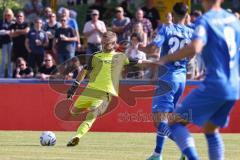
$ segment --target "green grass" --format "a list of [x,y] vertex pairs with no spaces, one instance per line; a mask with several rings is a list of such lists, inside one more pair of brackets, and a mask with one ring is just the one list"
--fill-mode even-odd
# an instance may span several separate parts
[[[70,148],[64,147],[69,139],[74,133],[72,132],[55,132],[57,136],[57,142],[56,146],[52,147],[46,147],[40,146],[39,141],[39,136],[41,132],[12,131],[0,131],[0,159],[3,160],[75,160],[79,159],[84,160],[144,160],[151,153],[154,146],[155,140],[155,134],[151,133],[105,133],[93,132],[89,133],[81,139],[80,144],[76,147]],[[224,134],[223,136],[225,141],[226,151],[226,160],[236,160],[240,155],[239,148],[240,150],[240,134]],[[164,160],[174,160],[178,159],[179,155],[179,151],[171,141],[167,141],[164,151]],[[202,134],[196,134],[194,135],[196,142],[197,148],[202,160],[207,160],[207,153],[205,140]]]

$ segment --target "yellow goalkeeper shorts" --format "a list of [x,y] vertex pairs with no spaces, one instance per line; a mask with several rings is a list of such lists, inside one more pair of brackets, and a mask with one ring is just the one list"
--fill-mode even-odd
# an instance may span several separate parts
[[84,89],[84,90],[78,98],[74,104],[74,108],[75,107],[79,109],[89,109],[96,108],[105,103],[108,104],[111,100],[111,96],[106,92],[93,89],[87,88]]

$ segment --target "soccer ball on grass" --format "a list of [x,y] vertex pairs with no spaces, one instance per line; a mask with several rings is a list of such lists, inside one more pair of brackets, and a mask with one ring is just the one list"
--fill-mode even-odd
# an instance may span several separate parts
[[40,144],[43,146],[54,146],[56,143],[56,137],[54,133],[50,131],[44,131],[40,136]]

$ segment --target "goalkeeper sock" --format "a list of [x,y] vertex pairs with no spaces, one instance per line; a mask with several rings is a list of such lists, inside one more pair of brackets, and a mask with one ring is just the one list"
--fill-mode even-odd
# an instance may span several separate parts
[[224,143],[221,137],[220,133],[216,132],[218,133],[209,134],[205,134],[206,139],[208,143],[208,147],[209,157],[210,160],[223,160],[224,158]]
[[170,126],[170,128],[172,132],[172,136],[174,140],[177,144],[178,146],[181,150],[183,154],[187,156],[188,160],[198,160],[198,156],[197,152],[195,148],[195,145],[193,137],[190,134],[186,127],[179,123],[173,124],[175,125]]
[[96,117],[92,114],[94,113],[89,112],[86,117],[86,120],[82,122],[78,129],[77,128],[77,133],[76,137],[80,138],[89,131],[89,130],[96,119]]

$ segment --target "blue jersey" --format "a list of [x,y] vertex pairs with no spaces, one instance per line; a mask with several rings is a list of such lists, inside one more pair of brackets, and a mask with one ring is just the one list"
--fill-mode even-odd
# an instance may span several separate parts
[[[161,48],[161,56],[165,56],[167,54],[171,54],[183,47],[191,42],[192,34],[193,34],[193,30],[188,27],[184,25],[176,24],[171,24],[169,25],[164,25],[159,29],[156,37],[153,41],[152,44],[156,45],[159,48]],[[186,78],[186,66],[188,61],[186,58],[179,61],[173,62],[166,64],[167,69],[168,67],[168,72],[166,76],[168,81],[169,80],[177,81],[181,81]]]
[[210,10],[197,20],[195,32],[193,36],[193,40],[203,40],[204,46],[202,53],[203,60],[206,66],[206,77],[204,81],[203,80],[202,91],[207,90],[209,95],[209,96],[213,96],[218,98],[230,100],[235,100],[239,98],[239,59],[240,37],[240,24],[238,19],[233,15],[224,10],[217,11],[213,10]]
[[193,23],[191,23],[186,26],[194,30],[195,28],[195,24]]

